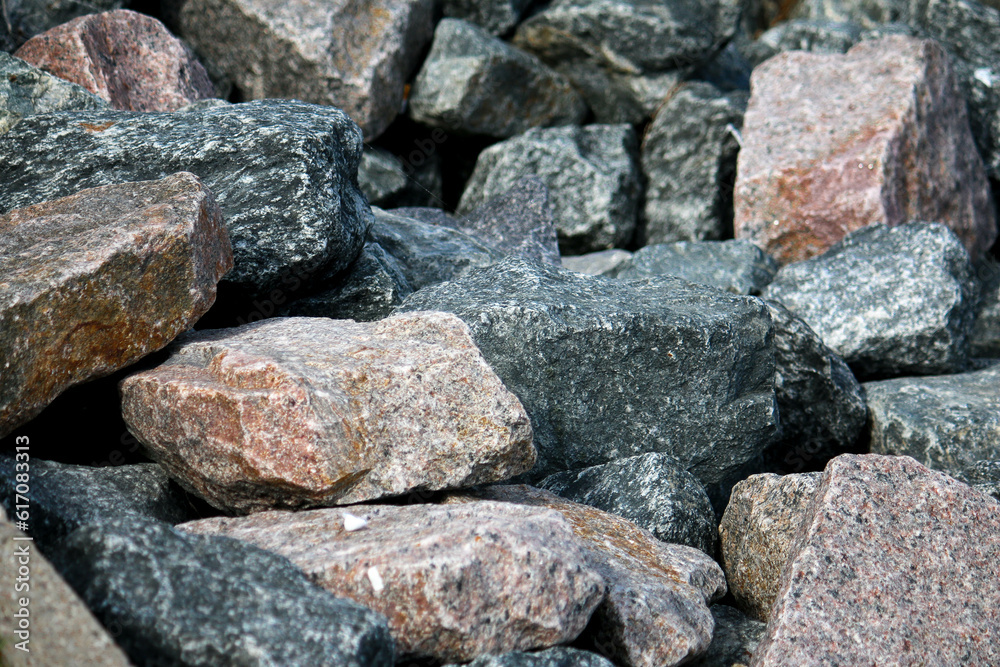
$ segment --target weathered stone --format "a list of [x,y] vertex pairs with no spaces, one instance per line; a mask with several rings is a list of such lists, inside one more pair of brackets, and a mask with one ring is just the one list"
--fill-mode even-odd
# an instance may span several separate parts
[[853,232],[818,258],[785,266],[765,291],[765,298],[776,300],[803,319],[825,344],[844,359],[860,378],[921,374],[938,374],[962,371],[969,355],[968,337],[973,324],[976,297],[969,258],[958,238],[943,225],[913,222],[894,227],[876,225]]
[[351,601],[340,599],[311,583],[308,577],[282,557],[226,537],[180,533],[166,524],[145,519],[125,518],[82,527],[69,536],[54,564],[105,625],[118,631],[117,640],[136,664],[206,665],[215,664],[314,666],[391,667],[394,663],[394,646],[385,618]]
[[737,609],[724,605],[712,605],[711,610],[715,623],[712,642],[705,654],[688,663],[689,667],[744,667],[749,663],[758,644],[764,636],[766,624],[749,618]]
[[633,255],[630,251],[618,249],[611,249],[575,256],[565,256],[561,258],[561,266],[566,269],[585,274],[612,277],[617,276],[618,271],[628,264]]
[[82,86],[92,93],[110,102],[113,108],[136,111],[174,111],[198,99],[214,97],[215,88],[204,68],[186,46],[170,33],[164,25],[152,17],[124,9],[105,13],[82,16],[34,37],[21,46],[15,55],[29,63],[63,79]]
[[597,609],[582,642],[618,663],[638,667],[672,667],[705,651],[711,641],[713,621],[706,604],[726,594],[725,579],[718,565],[701,551],[685,546],[659,542],[652,534],[623,519],[599,510],[562,499],[546,491],[526,486],[494,486],[484,488],[471,495],[452,496],[450,502],[473,502],[478,498],[556,510],[570,523],[589,566],[602,575],[608,586],[607,597]]
[[778,269],[776,262],[752,242],[741,240],[683,242],[645,246],[638,250],[627,264],[618,270],[616,277],[623,279],[637,279],[660,275],[670,275],[692,282],[711,286],[737,294],[759,294],[773,279]]
[[28,39],[80,16],[119,9],[126,4],[125,0],[90,0],[83,2],[76,0],[5,0],[3,7],[3,20],[0,20],[0,45],[5,50],[13,51]]
[[175,479],[216,507],[242,514],[272,507],[297,507],[352,503],[417,491],[460,487],[506,479],[530,468],[535,461],[530,423],[520,403],[501,383],[473,344],[468,328],[456,317],[442,312],[396,316],[370,324],[314,318],[279,318],[227,330],[206,331],[186,338],[162,366],[127,377],[121,384],[124,417],[132,432]]
[[605,591],[605,581],[588,565],[568,523],[556,512],[492,502],[478,502],[460,506],[420,505],[398,506],[358,505],[350,512],[368,522],[362,530],[346,531],[342,511],[332,509],[303,512],[263,512],[246,517],[208,519],[182,525],[185,531],[227,535],[286,556],[314,581],[338,596],[350,598],[387,616],[401,657],[467,661],[481,654],[540,648],[573,640],[583,629]]
[[681,544],[696,548],[711,556],[715,555],[718,539],[714,510],[702,484],[666,454],[648,453],[577,471],[570,471],[549,476],[539,482],[538,486],[566,499],[618,515],[649,531],[659,540],[674,544]]
[[754,240],[783,264],[817,256],[849,232],[873,224],[898,225],[910,220],[933,220],[953,228],[975,259],[993,244],[997,231],[989,184],[969,132],[965,107],[945,52],[933,41],[894,36],[860,43],[845,55],[785,52],[754,70],[752,96],[745,117],[735,190],[735,236]]
[[980,284],[979,299],[977,305],[975,323],[970,338],[970,353],[976,357],[1000,357],[1000,264],[991,258],[985,258],[975,265],[975,272]]
[[752,664],[764,667],[775,665],[885,663],[915,664],[929,659],[940,664],[991,664],[1000,659],[995,637],[1000,636],[1000,620],[995,613],[995,602],[1000,596],[995,570],[1000,553],[1000,503],[945,475],[931,471],[907,457],[843,455],[829,462],[815,497],[800,526],[789,559],[782,571],[782,581],[764,640],[758,647]]
[[443,0],[442,7],[445,16],[464,20],[479,26],[491,34],[500,36],[506,33],[517,24],[521,16],[531,3],[531,0]]
[[[500,655],[493,655],[481,656],[464,667],[614,667],[612,663],[605,658],[597,654],[572,648],[562,647],[555,647],[546,650],[530,653],[521,651],[511,652]],[[457,665],[451,665],[445,667],[460,667]]]
[[367,140],[380,135],[400,111],[404,97],[404,85],[418,62],[418,56],[433,34],[433,0],[377,0],[370,2],[307,0],[291,4],[272,0],[188,0],[181,10],[181,37],[190,41],[196,50],[223,70],[248,99],[289,98],[342,108],[362,129]]
[[781,476],[768,473],[752,476],[736,485],[719,527],[722,561],[730,591],[733,595],[739,608],[749,616],[759,621],[767,622],[780,584],[782,567],[789,558],[798,527],[820,484],[821,473],[792,474]]
[[[0,506],[0,577],[9,584],[0,589],[0,663],[7,667],[53,667],[59,665],[86,665],[96,667],[129,667],[131,663],[78,597],[43,556],[35,550],[32,541],[13,525]],[[18,574],[20,564],[30,569],[27,578]],[[24,630],[18,626],[22,617],[27,625]],[[33,518],[30,510],[24,513],[28,522]],[[28,605],[20,604],[27,598]]]
[[122,184],[92,189],[0,215],[0,347],[3,351],[3,381],[0,385],[0,436],[33,418],[60,393],[72,385],[109,374],[168,344],[176,336],[193,325],[214,303],[218,281],[232,265],[232,255],[221,214],[211,192],[193,175],[181,172],[160,181]]
[[0,52],[0,136],[6,132],[25,116],[64,110],[91,110],[105,108],[107,103],[81,87],[53,76],[26,63],[6,53]]
[[738,135],[746,105],[745,93],[723,94],[709,83],[691,82],[682,85],[662,104],[644,134],[641,153],[642,169],[647,181],[645,205],[643,215],[643,236],[647,243],[658,243],[726,238],[731,233],[733,216],[732,189],[736,174],[737,155],[739,151]]
[[462,195],[458,208],[459,213],[466,213],[503,194],[525,176],[536,175],[549,190],[555,215],[560,248],[565,254],[577,254],[626,244],[635,230],[641,190],[637,153],[638,149],[634,130],[628,125],[591,125],[586,127],[537,128],[488,148],[479,155],[475,169]]
[[356,126],[339,110],[289,101],[263,101],[207,109],[190,113],[66,112],[27,117],[5,135],[0,147],[0,210],[4,211],[71,194],[81,189],[125,181],[148,180],[187,170],[202,178],[218,200],[232,241],[235,265],[226,280],[249,291],[261,293],[280,285],[282,275],[292,270],[343,270],[357,256],[373,218],[354,177],[361,154],[361,137]]
[[505,138],[520,134],[533,127],[544,127],[581,123],[587,113],[587,106],[566,79],[533,56],[507,44],[471,23],[456,19],[444,19],[436,27],[432,47],[415,81],[409,101],[410,113],[417,122],[455,132]]

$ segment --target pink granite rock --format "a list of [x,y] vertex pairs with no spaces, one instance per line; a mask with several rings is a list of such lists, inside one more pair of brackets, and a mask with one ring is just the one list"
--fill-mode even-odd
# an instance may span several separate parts
[[878,223],[894,226],[912,220],[940,222],[955,231],[975,259],[993,244],[997,231],[989,185],[970,132],[965,103],[944,51],[935,42],[896,35],[859,43],[846,54],[823,54],[792,51],[779,54],[753,71],[752,93],[744,121],[734,198],[736,238],[751,239],[783,264],[817,256],[852,230]]
[[1000,592],[997,565],[1000,560],[1000,503],[943,474],[930,470],[908,457],[841,455],[830,462],[800,528],[782,575],[782,582],[765,637],[751,663],[756,667],[818,665],[1000,665],[1000,615],[996,614]]
[[453,314],[421,312],[395,316],[373,323],[317,318],[277,318],[236,328],[201,332],[184,340],[164,365],[129,377],[122,381],[123,413],[129,428],[174,478],[218,508],[242,514],[275,507],[289,508],[353,503],[416,491],[456,488],[506,479],[531,468],[535,460],[530,421],[518,399],[506,389],[474,345],[468,327]]
[[115,109],[138,111],[174,111],[197,100],[215,97],[215,90],[204,68],[186,46],[170,33],[164,25],[154,18],[128,10],[115,11],[81,16],[30,39],[15,53],[17,57],[60,78],[70,81],[109,101]]
[[567,523],[556,511],[492,502],[477,502],[458,506],[424,505],[395,506],[361,505],[349,508],[349,513],[367,522],[364,528],[348,531],[343,510],[325,509],[298,512],[270,511],[239,518],[213,518],[182,524],[177,528],[194,533],[226,535],[283,555],[323,587],[341,597],[347,597],[385,615],[396,640],[399,657],[467,661],[481,654],[545,647],[574,640],[583,629],[605,591],[604,579],[589,566]]
[[87,189],[67,197],[14,210],[0,217],[0,416],[0,437],[31,419],[63,391],[73,385],[110,374],[161,348],[195,323],[215,302],[217,281],[232,267],[232,251],[222,214],[211,192],[193,174],[181,172],[157,181],[119,184]]

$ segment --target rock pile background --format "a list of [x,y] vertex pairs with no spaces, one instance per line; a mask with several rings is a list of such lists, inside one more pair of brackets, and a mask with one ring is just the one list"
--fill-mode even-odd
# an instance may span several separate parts
[[1000,271],[996,207],[1000,197],[1000,6],[993,0],[737,0],[638,2],[602,0],[304,0],[163,0],[159,2],[7,0],[0,28],[0,665],[37,665],[621,667],[1000,663]]

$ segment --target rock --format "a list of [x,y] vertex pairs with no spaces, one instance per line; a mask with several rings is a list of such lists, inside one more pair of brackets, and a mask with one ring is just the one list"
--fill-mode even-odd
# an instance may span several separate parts
[[627,244],[635,229],[641,191],[635,131],[627,125],[591,125],[586,127],[570,127],[535,129],[487,148],[479,155],[475,169],[462,195],[457,211],[464,214],[507,192],[524,176],[535,175],[545,184],[551,195],[561,251],[566,254],[577,254]]
[[391,667],[394,663],[394,649],[385,618],[353,602],[337,598],[318,587],[286,559],[237,540],[222,537],[181,533],[162,523],[144,519],[124,518],[80,528],[68,537],[56,563],[65,578],[106,626],[118,631],[117,640],[136,664],[218,664],[310,666],[323,664],[365,667]]
[[[871,430],[871,449],[873,453],[912,457],[921,463],[970,484],[984,481],[975,473],[979,461],[1000,461],[1000,365],[975,372],[924,378],[908,378],[866,383],[864,387],[868,400]],[[994,480],[1000,482],[1000,475]]]
[[590,507],[567,501],[545,491],[526,486],[494,486],[479,490],[472,495],[452,496],[448,502],[458,503],[491,500],[557,510],[571,525],[589,566],[601,574],[608,585],[607,597],[595,612],[583,640],[586,645],[619,664],[641,667],[672,667],[704,652],[711,640],[713,621],[706,604],[726,594],[725,579],[717,564],[698,550],[685,546],[660,542],[650,533],[623,519]]
[[398,506],[363,505],[351,508],[351,512],[368,522],[364,530],[346,532],[341,510],[316,510],[305,512],[263,512],[246,517],[208,519],[182,525],[185,531],[229,536],[286,556],[313,580],[336,595],[350,598],[387,616],[401,658],[467,661],[481,654],[546,647],[576,638],[605,594],[605,581],[586,562],[567,522],[555,511],[491,502],[480,502],[459,506],[420,505]]
[[116,10],[127,4],[124,0],[89,0],[85,3],[74,0],[7,0],[4,4],[3,19],[0,23],[0,45],[4,50],[13,51],[28,39],[80,16],[96,13]]
[[647,181],[645,205],[643,212],[644,237],[649,244],[726,238],[732,228],[732,189],[735,179],[740,130],[747,97],[742,93],[723,94],[710,84],[701,82],[688,82],[679,87],[660,106],[644,134],[641,153],[642,169]]
[[81,87],[53,76],[5,53],[0,52],[0,135],[4,134],[25,116],[64,110],[91,110],[105,108],[108,104]]
[[123,9],[105,13],[84,15],[30,39],[15,52],[17,57],[56,76],[84,87],[92,93],[111,102],[113,108],[134,111],[173,111],[200,99],[214,97],[215,89],[207,73],[191,51],[155,18]]
[[0,141],[0,199],[4,211],[64,196],[85,188],[120,182],[155,179],[180,171],[190,171],[205,181],[221,207],[232,241],[235,266],[226,281],[251,292],[264,293],[281,284],[281,275],[294,270],[343,270],[359,254],[372,217],[354,178],[361,152],[361,137],[356,127],[341,111],[291,101],[266,101],[212,108],[190,113],[144,113],[117,111],[49,114],[25,118]]
[[748,49],[751,63],[756,66],[780,53],[788,51],[800,51],[845,54],[862,38],[862,27],[856,23],[837,21],[805,19],[796,19],[778,25],[764,32]]
[[359,186],[371,205],[383,207],[392,206],[407,190],[409,182],[401,162],[387,150],[365,147],[358,169],[358,176]]
[[518,22],[521,16],[531,3],[531,0],[444,0],[442,4],[444,16],[464,20],[477,25],[493,35],[500,36],[510,31]]
[[461,487],[502,480],[530,469],[535,460],[531,426],[519,401],[507,391],[477,350],[465,325],[456,317],[442,312],[397,316],[372,324],[322,318],[279,318],[225,330],[208,331],[186,337],[162,366],[127,377],[121,384],[123,415],[130,430],[177,481],[219,509],[246,514],[273,507],[301,507],[353,503],[412,492]]
[[860,456],[844,455],[829,462],[814,500],[798,530],[791,557],[782,572],[782,581],[765,637],[754,655],[754,665],[848,664],[862,660],[874,663],[915,663],[932,658],[942,664],[988,664],[998,660],[997,645],[988,638],[1000,635],[1000,622],[993,610],[1000,592],[994,572],[1000,553],[1000,503],[940,473],[931,471],[907,457]]
[[1000,264],[990,258],[985,258],[974,267],[980,286],[980,295],[976,310],[975,323],[970,338],[970,353],[976,357],[1000,357]]
[[702,484],[665,454],[649,453],[579,470],[560,473],[547,477],[539,482],[538,486],[564,498],[620,516],[651,532],[656,538],[664,542],[686,545],[700,550],[711,556],[715,555],[718,539],[714,511]]
[[911,220],[931,220],[948,225],[962,240],[975,259],[993,244],[997,231],[989,185],[969,132],[965,107],[945,52],[932,41],[894,36],[860,43],[844,55],[791,52],[780,54],[754,71],[752,94],[745,118],[735,191],[735,236],[755,241],[783,264],[817,256],[849,232],[871,224],[899,225]]
[[749,664],[755,650],[765,633],[766,625],[749,618],[733,607],[719,604],[711,606],[711,610],[715,623],[712,642],[705,654],[689,663],[689,667],[739,667]]
[[[684,74],[680,71],[659,72],[646,74],[625,73],[590,62],[571,60],[556,60],[548,63],[552,68],[571,81],[593,113],[595,119],[598,123],[644,125],[683,82]],[[521,46],[531,49],[525,43]]]
[[659,275],[670,275],[692,282],[711,286],[737,294],[759,294],[773,279],[778,269],[776,262],[751,242],[742,240],[682,242],[667,244],[650,245],[639,249],[625,266],[617,271],[616,278],[633,280]]
[[956,236],[943,225],[913,222],[894,227],[879,225],[856,230],[819,257],[784,267],[765,291],[764,296],[779,302],[805,321],[814,332],[862,378],[923,374],[938,374],[962,371],[968,357],[968,337],[973,323],[975,300],[971,265],[967,254]]
[[379,0],[360,4],[343,0],[307,0],[293,4],[274,3],[270,0],[188,0],[180,11],[181,34],[197,51],[224,71],[248,99],[286,98],[339,107],[361,127],[367,140],[379,136],[399,113],[404,99],[404,86],[433,32],[433,0]]
[[[531,653],[520,651],[511,652],[500,655],[488,655],[479,657],[466,665],[466,667],[614,667],[612,663],[605,658],[597,654],[572,648],[562,647],[555,647],[545,650]],[[445,667],[460,667],[457,665],[451,665]]]
[[[0,507],[0,577],[9,584],[0,591],[0,635],[5,639],[0,644],[0,663],[14,667],[36,667],[80,664],[96,667],[129,667],[131,663],[78,597],[43,556],[35,550],[33,542],[12,524]],[[28,569],[27,577],[18,574],[22,565]],[[31,520],[31,510],[24,513],[27,521]]]
[[[0,215],[0,334],[0,349],[4,349],[4,379],[0,386],[0,436],[33,418],[66,388],[114,372],[167,345],[176,336],[193,325],[214,303],[218,279],[232,266],[232,254],[219,209],[209,189],[191,174],[179,173],[159,181],[123,184],[96,188]],[[24,120],[8,136],[30,121]]]
[[585,274],[612,277],[616,277],[618,272],[628,264],[633,256],[631,252],[619,249],[611,249],[575,256],[566,256],[561,258],[561,266],[566,269]]
[[531,128],[581,124],[587,113],[587,106],[566,79],[533,56],[503,42],[471,23],[456,19],[444,19],[436,27],[432,47],[415,81],[409,101],[411,116],[420,123],[454,132],[504,138],[520,134]]

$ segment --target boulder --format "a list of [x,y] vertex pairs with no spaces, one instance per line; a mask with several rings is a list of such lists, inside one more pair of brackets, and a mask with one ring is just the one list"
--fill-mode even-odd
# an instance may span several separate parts
[[125,0],[95,0],[84,3],[74,0],[9,0],[4,4],[3,19],[0,23],[0,46],[6,51],[13,51],[28,39],[80,16],[119,9],[126,4]]
[[25,116],[64,110],[91,110],[105,108],[108,104],[82,87],[61,79],[28,64],[6,53],[0,52],[0,136],[6,132]]
[[565,256],[561,258],[561,266],[566,269],[585,274],[612,277],[616,277],[618,272],[630,264],[633,253],[629,251],[620,249],[609,249],[611,250],[598,251],[575,256]]
[[701,241],[648,245],[638,250],[627,263],[617,270],[615,278],[633,280],[659,275],[670,275],[692,282],[710,286],[737,294],[759,294],[773,279],[778,270],[776,262],[752,242],[741,240]]
[[531,0],[443,0],[442,5],[443,13],[447,17],[463,19],[479,26],[491,34],[500,36],[506,33],[517,24],[521,16],[531,3]]

